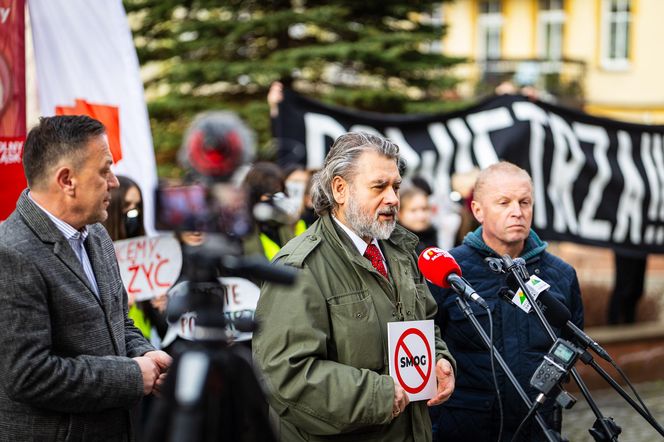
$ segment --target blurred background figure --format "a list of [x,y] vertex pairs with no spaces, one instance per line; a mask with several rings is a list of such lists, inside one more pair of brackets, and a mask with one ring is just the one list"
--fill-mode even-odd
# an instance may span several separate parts
[[[119,186],[111,191],[111,200],[107,210],[109,216],[103,223],[113,241],[117,241],[146,235],[143,220],[143,200],[141,191],[137,184],[128,177],[117,175]],[[128,317],[133,320],[135,326],[158,348],[161,340],[165,335],[168,327],[165,317],[167,298],[166,294],[150,300],[136,301],[132,293],[128,292]],[[134,423],[133,427],[136,440],[142,440],[144,428],[153,402],[153,396],[145,396],[132,412],[134,417]]]
[[276,162],[286,172],[294,165],[300,165],[305,163],[306,159],[306,147],[300,142],[291,138],[284,137],[283,131],[278,121],[279,111],[279,105],[284,99],[284,90],[287,85],[279,81],[275,81],[271,85],[267,95],[267,101],[269,109],[270,125],[272,140],[272,145],[275,152]]
[[284,87],[282,83],[278,81],[276,81],[271,84],[267,97],[267,100],[269,107],[270,118],[273,119],[279,115],[279,111],[278,106],[281,101],[283,101],[283,89]]
[[286,195],[295,201],[301,201],[299,212],[300,224],[296,226],[296,232],[310,226],[318,217],[314,212],[311,194],[311,183],[315,170],[306,169],[300,165],[292,165],[284,168]]
[[421,188],[413,185],[404,189],[400,192],[400,208],[398,216],[398,220],[401,225],[417,235],[419,240],[416,250],[418,256],[426,247],[437,246],[437,230],[432,224],[432,216],[431,207],[429,203],[429,197],[425,191]]
[[[143,220],[143,201],[140,189],[134,181],[127,177],[118,175],[119,187],[112,190],[110,203],[107,210],[109,215],[104,224],[112,240],[116,241],[146,235]],[[135,301],[129,292],[129,316],[147,339],[158,342],[160,338],[164,336],[167,326],[163,315],[166,305],[166,296],[144,301]]]
[[479,169],[475,168],[467,172],[453,174],[451,183],[452,185],[452,199],[458,203],[458,211],[460,218],[460,222],[456,233],[454,242],[455,246],[462,243],[466,234],[472,232],[480,225],[472,214],[471,205],[473,198],[474,188],[474,184],[479,173]]
[[268,207],[268,212],[257,216],[258,210],[253,210],[252,216],[254,223],[251,233],[243,238],[244,255],[263,255],[270,261],[285,243],[306,229],[303,223],[299,222],[299,212],[300,202],[289,200],[285,193],[286,187],[284,174],[279,166],[270,162],[256,162],[247,173],[244,179],[243,184],[247,192],[249,207],[253,208],[259,203],[264,203],[263,208]]
[[643,294],[647,261],[647,253],[639,254],[638,252],[626,253],[618,250],[614,251],[615,273],[614,287],[611,296],[608,309],[608,324],[631,324],[636,322],[636,311],[638,303]]

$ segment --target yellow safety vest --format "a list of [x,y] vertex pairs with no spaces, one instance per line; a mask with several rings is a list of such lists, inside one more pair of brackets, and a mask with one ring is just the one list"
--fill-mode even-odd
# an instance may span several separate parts
[[[280,246],[266,235],[264,233],[260,233],[259,236],[266,258],[271,261],[275,255],[279,252]],[[294,232],[295,236],[297,236],[304,232],[307,228],[306,224],[303,220],[299,220],[294,227]]]
[[146,316],[142,310],[138,308],[136,304],[135,304],[130,307],[128,313],[128,317],[132,319],[136,327],[141,331],[145,338],[149,340],[151,336],[151,332],[152,328],[151,324]]

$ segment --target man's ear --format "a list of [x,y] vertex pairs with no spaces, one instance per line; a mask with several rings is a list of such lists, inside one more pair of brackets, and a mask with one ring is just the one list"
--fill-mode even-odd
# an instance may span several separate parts
[[331,185],[333,196],[335,201],[338,205],[342,205],[346,203],[348,197],[349,189],[348,182],[343,178],[339,176],[335,176],[332,181]]
[[73,175],[71,167],[66,166],[62,166],[57,169],[55,173],[55,177],[56,183],[59,189],[65,194],[70,196],[74,196],[75,194],[76,181]]
[[473,214],[477,221],[481,224],[483,223],[484,216],[483,211],[481,204],[476,201],[477,200],[472,200],[471,203],[471,210]]

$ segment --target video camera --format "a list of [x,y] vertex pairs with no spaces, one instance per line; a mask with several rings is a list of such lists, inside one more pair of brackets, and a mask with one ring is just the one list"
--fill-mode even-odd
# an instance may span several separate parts
[[[167,314],[170,323],[174,324],[185,314],[195,313],[195,326],[230,327],[237,339],[238,331],[246,337],[254,327],[244,314],[238,324],[234,323],[235,316],[225,309],[222,295],[221,309],[225,311],[228,320],[224,323],[212,320],[217,313],[222,315],[218,302],[203,294],[210,292],[208,284],[221,284],[219,277],[241,277],[258,285],[263,280],[287,284],[293,283],[295,274],[293,269],[273,266],[262,256],[243,257],[242,238],[252,232],[254,220],[284,222],[292,210],[290,202],[284,195],[275,195],[267,201],[249,207],[248,192],[239,184],[254,155],[254,139],[252,133],[234,113],[217,111],[202,114],[195,118],[185,135],[177,158],[185,171],[185,178],[180,182],[160,183],[155,196],[156,230],[174,230],[181,240],[183,257],[183,271],[180,279],[188,282],[184,285],[180,284],[172,290]],[[201,232],[202,244],[186,245],[186,232]],[[190,339],[193,334],[177,333],[181,338]],[[253,292],[259,292],[255,284]],[[250,296],[257,299],[257,293]],[[205,310],[214,310],[213,314]]]
[[[251,368],[251,357],[246,346],[236,344],[238,335],[230,331],[250,332],[254,330],[253,310],[250,319],[244,315],[228,315],[225,307],[231,295],[229,281],[243,278],[289,284],[294,281],[295,273],[292,269],[270,265],[264,257],[243,257],[242,238],[252,230],[256,210],[249,206],[247,193],[239,185],[241,174],[253,157],[254,147],[251,133],[236,115],[228,112],[209,112],[196,117],[185,135],[178,159],[186,173],[185,179],[177,183],[161,183],[155,197],[156,229],[161,230],[174,230],[182,241],[183,269],[180,283],[171,289],[167,312],[169,322],[177,327],[185,317],[191,326],[191,336],[177,335],[184,339],[175,345],[175,359],[163,390],[163,398],[153,412],[148,427],[149,441],[200,441],[207,440],[270,441],[275,439],[267,417],[267,404]],[[201,244],[187,245],[185,237],[192,231],[204,232]],[[278,213],[268,201],[262,211],[267,218]],[[246,280],[254,287],[257,300],[258,287]]]

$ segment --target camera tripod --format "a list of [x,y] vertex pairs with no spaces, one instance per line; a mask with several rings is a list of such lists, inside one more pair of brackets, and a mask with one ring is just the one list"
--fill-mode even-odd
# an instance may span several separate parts
[[[217,278],[219,272],[241,274],[250,271],[256,276],[287,283],[295,278],[291,271],[281,270],[265,263],[259,265],[255,260],[232,256],[209,255],[209,249],[195,250],[185,248],[184,253],[190,268],[186,275],[189,281],[185,286],[183,296],[178,296],[179,302],[169,303],[169,317],[177,317],[186,311],[196,311],[196,324],[194,332],[194,341],[178,341],[172,351],[174,359],[160,397],[156,402],[147,425],[146,440],[157,442],[169,441],[186,442],[217,441],[264,442],[276,441],[268,416],[268,405],[253,370],[250,351],[246,345],[231,343],[224,313],[224,288]],[[253,329],[254,325],[252,320],[250,324],[234,324],[246,331]]]

